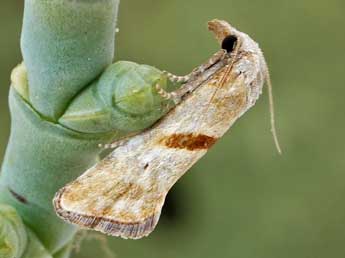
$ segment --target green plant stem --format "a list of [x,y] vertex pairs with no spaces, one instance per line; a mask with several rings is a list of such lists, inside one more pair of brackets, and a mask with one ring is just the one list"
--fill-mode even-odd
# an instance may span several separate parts
[[56,121],[63,114],[69,101],[80,92],[83,88],[97,77],[112,61],[114,54],[114,45],[118,0],[25,0],[25,8],[21,44],[24,61],[28,70],[28,77],[30,88],[30,101],[36,110],[49,119]]
[[99,143],[107,143],[113,138],[113,134],[91,135],[77,133],[43,119],[12,89],[10,95],[10,106],[12,121],[11,134],[2,168],[0,201],[11,205],[17,209],[27,225],[31,227],[51,253],[56,252],[72,239],[76,231],[75,227],[65,223],[56,217],[51,201],[56,191],[65,184],[78,176],[89,167],[96,162],[96,158],[101,150],[98,146]]
[[[99,146],[150,126],[167,112],[172,105],[157,94],[155,87],[156,83],[165,88],[168,80],[158,69],[145,65],[140,65],[130,62],[118,62],[111,64],[114,52],[114,42],[118,0],[26,0],[21,45],[25,62],[13,71],[9,100],[11,116],[11,133],[2,167],[0,182],[0,203],[8,205],[18,213],[26,229],[17,231],[24,235],[10,239],[10,246],[14,246],[18,252],[15,257],[10,252],[3,258],[69,258],[73,240],[78,228],[59,219],[54,212],[52,201],[55,192],[97,162],[102,150]],[[10,223],[9,218],[3,217],[3,225]],[[0,235],[0,243],[8,239]],[[15,239],[28,239],[24,243]]]

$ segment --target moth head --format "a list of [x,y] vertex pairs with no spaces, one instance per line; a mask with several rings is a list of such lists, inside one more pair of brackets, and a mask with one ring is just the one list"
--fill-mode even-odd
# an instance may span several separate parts
[[216,38],[221,45],[222,49],[226,50],[229,54],[235,51],[235,55],[239,52],[240,48],[244,48],[249,49],[253,52],[257,54],[261,64],[261,69],[265,80],[268,86],[271,118],[271,129],[277,150],[281,155],[281,150],[276,131],[275,124],[274,111],[272,90],[272,86],[271,82],[268,68],[264,57],[261,51],[256,42],[255,42],[247,35],[237,30],[228,23],[222,20],[214,19],[208,23],[208,29],[214,33]]
[[212,32],[213,32],[216,38],[221,45],[222,45],[224,40],[226,40],[226,38],[231,37],[230,39],[234,39],[239,37],[239,34],[237,30],[228,23],[227,22],[222,20],[215,19],[213,20],[208,22],[208,29]]

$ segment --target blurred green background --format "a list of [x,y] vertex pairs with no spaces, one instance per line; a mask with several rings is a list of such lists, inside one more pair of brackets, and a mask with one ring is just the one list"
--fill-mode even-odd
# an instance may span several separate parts
[[[345,84],[345,0],[339,0],[263,0],[259,1],[239,0],[215,0],[211,1],[183,0],[122,0],[120,12],[116,59],[125,59],[148,64],[179,74],[185,74],[208,57],[219,48],[211,34],[206,31],[206,21],[215,18],[227,19],[234,26],[252,36],[262,46],[271,70],[277,113],[277,122],[284,153],[281,157],[275,151],[269,128],[269,116],[266,92],[256,106],[234,125],[231,130],[175,187],[170,195],[161,220],[155,232],[147,238],[139,241],[128,241],[112,238],[109,242],[117,257],[163,258],[224,257],[249,258],[302,258],[345,257],[345,131],[344,108]],[[13,0],[2,0],[0,7],[0,156],[3,156],[9,132],[9,119],[7,99],[11,69],[21,61],[19,41],[22,18],[23,1]],[[103,257],[96,240],[90,240],[84,243],[81,253],[74,257],[84,258]]]

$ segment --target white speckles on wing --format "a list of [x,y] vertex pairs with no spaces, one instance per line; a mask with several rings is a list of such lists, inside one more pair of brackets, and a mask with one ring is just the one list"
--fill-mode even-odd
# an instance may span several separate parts
[[117,202],[113,203],[113,205],[112,209],[115,211],[120,211],[127,210],[128,208],[127,206],[129,205],[128,201],[124,200],[118,200]]

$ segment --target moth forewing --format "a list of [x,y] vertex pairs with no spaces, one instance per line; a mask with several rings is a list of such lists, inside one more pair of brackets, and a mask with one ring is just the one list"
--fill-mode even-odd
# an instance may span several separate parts
[[247,35],[236,30],[224,21],[215,20],[209,23],[209,27],[213,31],[220,42],[229,35],[235,35],[240,43],[237,55],[227,54],[185,86],[195,90],[191,94],[186,94],[181,102],[153,127],[140,134],[135,136],[114,150],[110,155],[90,169],[77,179],[60,190],[54,198],[54,204],[57,214],[66,221],[97,230],[110,235],[136,239],[148,235],[155,227],[158,221],[165,198],[170,189],[178,179],[202,157],[231,126],[234,122],[252,106],[258,98],[262,90],[266,71],[265,62],[262,54],[256,43]]

